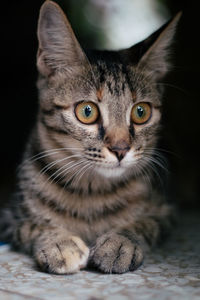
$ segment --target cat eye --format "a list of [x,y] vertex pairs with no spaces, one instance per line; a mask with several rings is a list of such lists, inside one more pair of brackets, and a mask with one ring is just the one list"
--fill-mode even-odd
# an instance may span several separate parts
[[99,116],[99,111],[97,106],[92,102],[82,102],[78,104],[77,104],[75,108],[75,114],[77,118],[81,123],[88,124],[92,124],[96,122]]
[[144,102],[140,102],[140,103],[135,104],[132,109],[131,114],[131,118],[133,122],[134,123],[140,125],[145,123],[150,119],[152,111],[151,106],[149,103]]

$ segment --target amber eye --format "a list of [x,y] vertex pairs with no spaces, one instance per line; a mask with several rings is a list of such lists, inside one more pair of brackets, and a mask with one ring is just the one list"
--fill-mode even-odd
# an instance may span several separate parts
[[94,103],[90,102],[82,102],[77,105],[76,104],[75,110],[75,114],[78,120],[83,123],[86,124],[92,124],[96,122],[99,116],[99,112],[98,108]]
[[151,115],[151,107],[149,103],[141,102],[136,104],[135,104],[132,109],[131,114],[131,118],[133,122],[133,123],[138,124],[143,124],[147,122],[150,119]]

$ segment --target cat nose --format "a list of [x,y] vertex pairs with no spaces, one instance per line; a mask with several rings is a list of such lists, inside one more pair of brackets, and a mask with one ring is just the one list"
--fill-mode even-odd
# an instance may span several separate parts
[[130,149],[130,146],[124,141],[122,141],[112,146],[108,147],[109,151],[115,154],[117,158],[119,161],[119,162],[123,159],[126,154]]

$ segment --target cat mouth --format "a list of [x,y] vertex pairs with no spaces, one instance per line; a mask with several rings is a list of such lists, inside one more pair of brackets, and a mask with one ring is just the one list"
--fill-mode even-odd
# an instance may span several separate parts
[[113,177],[120,177],[126,170],[126,168],[122,167],[119,162],[116,166],[98,166],[98,168],[95,168],[97,173],[103,176],[104,177],[108,178]]

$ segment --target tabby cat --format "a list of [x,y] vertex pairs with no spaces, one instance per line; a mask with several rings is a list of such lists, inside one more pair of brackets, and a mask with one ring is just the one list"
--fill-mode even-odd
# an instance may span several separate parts
[[105,273],[122,273],[135,270],[142,264],[145,252],[159,241],[163,235],[170,231],[173,209],[167,204],[163,195],[150,183],[155,171],[156,164],[161,164],[160,159],[156,160],[157,146],[162,108],[161,92],[159,83],[169,69],[168,55],[180,14],[145,40],[126,50],[114,51],[83,51],[76,38],[69,23],[60,7],[55,3],[48,0],[41,7],[38,25],[38,33],[39,47],[37,56],[39,101],[37,120],[30,136],[18,176],[18,188],[11,206],[1,219],[2,239],[10,241],[15,248],[33,256],[38,266],[45,271],[58,274],[71,274],[89,265]]

